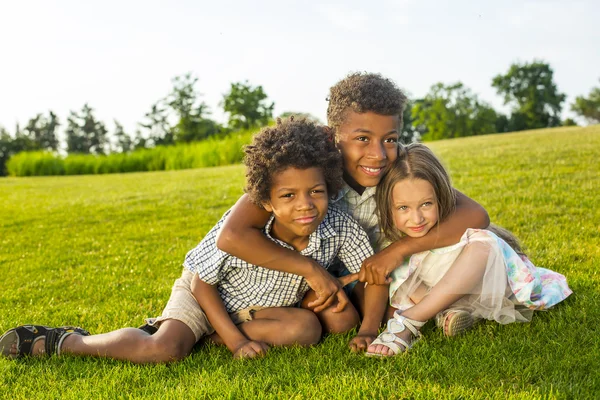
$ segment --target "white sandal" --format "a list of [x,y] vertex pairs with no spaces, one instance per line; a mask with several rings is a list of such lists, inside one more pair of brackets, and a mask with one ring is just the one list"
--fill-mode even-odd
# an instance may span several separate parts
[[[416,321],[402,316],[399,311],[396,311],[393,318],[388,321],[386,330],[379,335],[370,345],[382,345],[390,349],[394,353],[391,355],[396,355],[402,352],[408,351],[421,336],[419,329],[427,322]],[[403,331],[407,328],[415,338],[409,343],[395,335]],[[389,356],[378,353],[367,352],[366,356],[382,357]],[[402,350],[398,343],[405,348]]]

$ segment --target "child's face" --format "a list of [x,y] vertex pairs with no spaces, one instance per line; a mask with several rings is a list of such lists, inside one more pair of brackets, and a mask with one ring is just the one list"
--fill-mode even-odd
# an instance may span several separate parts
[[366,187],[372,187],[377,185],[381,179],[385,167],[397,158],[399,134],[398,130],[399,118],[395,116],[380,115],[372,112],[358,113],[349,110],[345,121],[339,128],[337,134],[338,146],[342,152],[344,163],[344,178],[347,184],[359,193],[363,192]]
[[264,204],[266,210],[273,213],[275,217],[275,221],[273,225],[273,234],[279,239],[294,246],[296,241],[308,238],[310,234],[314,232],[327,213],[328,197],[326,182],[321,168],[298,169],[290,167],[272,176],[272,183],[270,193],[270,201]]
[[438,205],[433,187],[429,182],[421,179],[405,179],[395,184],[392,191],[392,210],[394,223],[396,228],[408,236],[413,237],[421,237],[427,234],[432,227],[435,226],[438,220]]

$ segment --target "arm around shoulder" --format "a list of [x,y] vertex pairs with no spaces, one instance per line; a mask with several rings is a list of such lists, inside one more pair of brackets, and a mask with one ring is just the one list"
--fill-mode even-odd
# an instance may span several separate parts
[[309,285],[317,293],[317,299],[312,305],[317,312],[327,307],[338,295],[341,288],[338,282],[314,260],[290,249],[285,248],[268,239],[262,232],[269,220],[270,214],[250,201],[248,195],[243,195],[234,206],[218,234],[216,244],[219,249],[249,263],[273,270],[291,273],[304,277]]
[[462,236],[468,228],[485,229],[489,224],[489,217],[487,212],[482,206],[455,189],[456,195],[456,208],[453,214],[424,236],[419,238],[403,237],[391,244],[386,248],[363,262],[359,279],[365,282],[379,284],[389,282],[388,275],[396,268],[400,266],[405,258],[420,252],[448,246],[459,242]]
[[294,273],[300,275],[306,275],[302,272],[306,265],[305,257],[294,251],[278,245],[264,235],[262,231],[268,222],[271,214],[262,208],[251,202],[247,195],[243,195],[236,203],[224,223],[217,236],[216,245],[221,250],[236,257],[252,264],[275,270]]

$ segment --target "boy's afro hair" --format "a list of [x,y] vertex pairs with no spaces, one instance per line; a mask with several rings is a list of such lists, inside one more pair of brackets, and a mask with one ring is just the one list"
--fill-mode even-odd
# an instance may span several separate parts
[[358,113],[373,112],[377,114],[389,116],[398,116],[401,127],[403,112],[407,102],[407,97],[393,82],[379,74],[357,72],[349,75],[330,88],[329,101],[327,112],[328,125],[336,130],[341,126],[346,117],[346,113],[350,110]]
[[293,116],[284,121],[278,120],[275,126],[266,127],[253,137],[253,143],[245,147],[245,153],[244,162],[246,166],[246,190],[252,202],[262,207],[263,203],[270,200],[270,192],[273,175],[289,167],[304,169],[315,167],[322,168],[329,196],[335,196],[342,187],[342,157],[335,145],[331,131],[326,127],[317,124],[304,119],[295,120]]

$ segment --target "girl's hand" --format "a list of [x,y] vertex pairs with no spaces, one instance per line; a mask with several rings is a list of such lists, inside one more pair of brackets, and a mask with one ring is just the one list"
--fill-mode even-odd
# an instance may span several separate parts
[[359,334],[353,338],[349,343],[349,347],[352,352],[362,352],[366,351],[369,345],[374,341],[377,336],[376,334],[371,335],[369,334]]
[[237,359],[255,358],[264,356],[270,347],[267,344],[263,342],[247,340],[240,345],[236,349],[233,353],[233,357]]
[[398,252],[390,246],[389,246],[376,254],[366,259],[362,262],[361,269],[358,277],[359,281],[377,285],[388,284],[392,281],[389,275],[392,271],[402,264],[403,260],[403,257],[399,257]]

